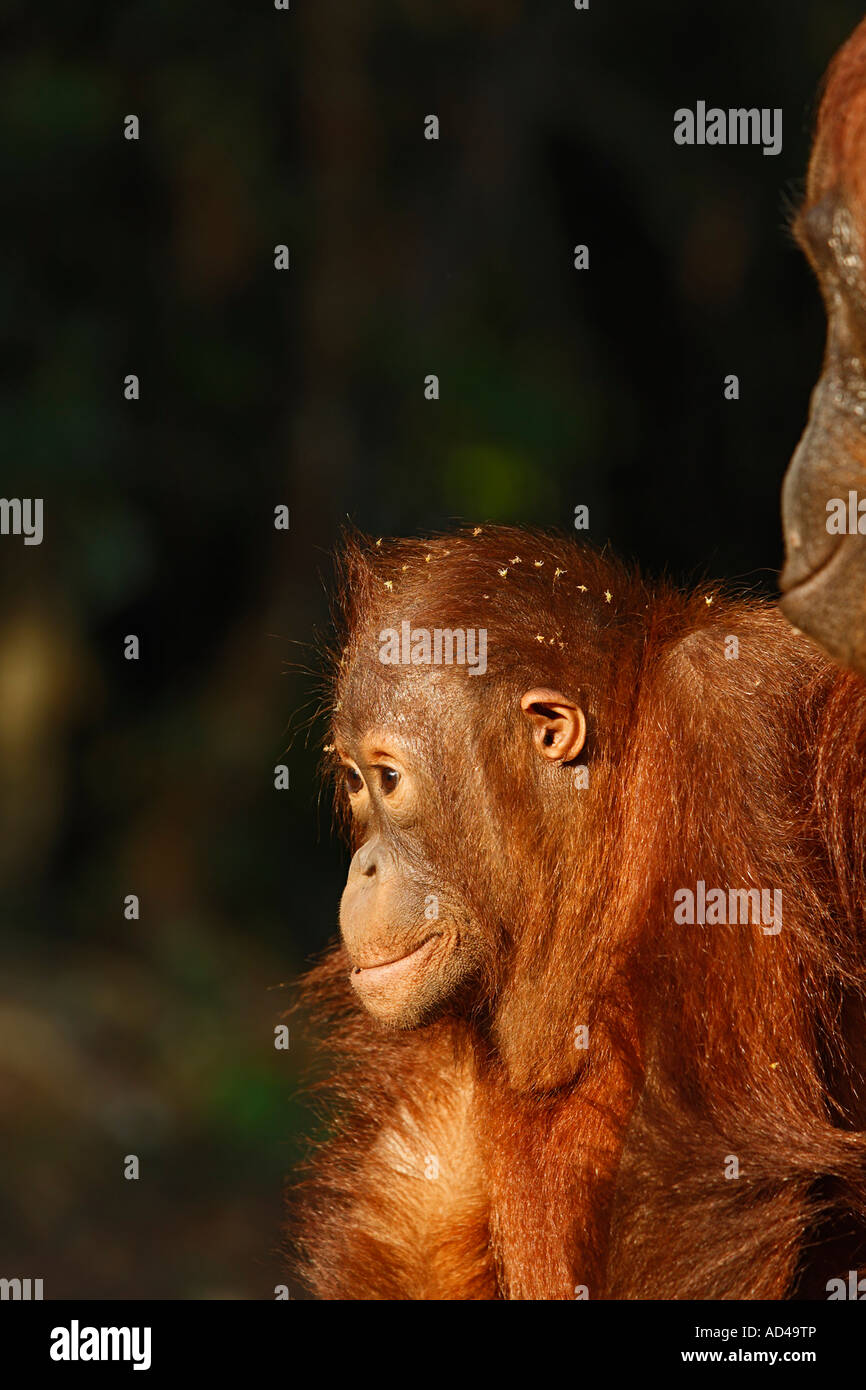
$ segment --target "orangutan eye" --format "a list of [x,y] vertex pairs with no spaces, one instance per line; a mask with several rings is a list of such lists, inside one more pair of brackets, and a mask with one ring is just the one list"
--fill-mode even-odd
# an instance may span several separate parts
[[380,784],[383,795],[388,796],[396,789],[400,779],[400,773],[392,768],[383,766],[379,768],[380,780]]
[[364,781],[357,769],[347,766],[345,769],[345,782],[350,795],[356,795],[364,788]]

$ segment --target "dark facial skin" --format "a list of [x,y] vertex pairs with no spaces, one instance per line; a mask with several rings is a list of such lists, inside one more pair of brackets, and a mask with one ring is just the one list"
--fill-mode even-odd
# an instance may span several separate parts
[[[343,768],[357,843],[341,902],[340,921],[343,941],[351,963],[350,982],[362,1004],[380,1023],[411,1029],[433,1019],[457,999],[477,994],[487,949],[478,898],[495,899],[494,866],[503,861],[502,848],[485,805],[486,790],[482,767],[474,752],[470,710],[477,708],[461,692],[460,675],[405,675],[385,699],[370,697],[371,676],[360,675],[342,701],[346,711],[334,743]],[[519,723],[521,710],[533,733],[523,746],[548,763],[569,762],[584,743],[585,720],[578,706],[550,689],[540,688],[515,694],[510,718]],[[466,861],[466,843],[476,847],[477,865],[470,869],[470,882],[455,882],[455,858]]]
[[860,229],[843,198],[832,192],[799,218],[796,233],[819,277],[828,314],[828,338],[822,374],[812,398],[809,422],[786,476],[783,489],[783,514],[787,562],[781,578],[782,610],[791,622],[818,640],[834,658],[866,674],[866,558],[863,535],[829,535],[826,524],[828,498],[847,499],[851,489],[861,497],[866,493],[866,309],[863,298],[864,270]]

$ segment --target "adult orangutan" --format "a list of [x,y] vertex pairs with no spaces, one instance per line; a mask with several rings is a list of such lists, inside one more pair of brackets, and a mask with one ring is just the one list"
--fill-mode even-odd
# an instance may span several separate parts
[[435,540],[349,545],[340,602],[345,632],[332,691],[331,757],[354,851],[341,909],[342,942],[308,978],[307,1000],[325,1027],[332,1131],[294,1196],[293,1236],[301,1273],[317,1297],[363,1299],[765,1298],[827,1295],[826,1283],[866,1260],[866,938],[864,934],[866,685],[830,662],[768,602],[654,586],[607,557],[530,531],[486,527]]

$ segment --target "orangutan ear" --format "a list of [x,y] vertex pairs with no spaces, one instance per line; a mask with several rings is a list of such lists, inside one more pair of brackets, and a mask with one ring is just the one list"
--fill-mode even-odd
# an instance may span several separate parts
[[533,740],[538,753],[549,762],[566,763],[574,759],[583,747],[586,735],[586,720],[583,712],[575,702],[557,691],[547,688],[533,688],[525,693],[521,699],[521,709],[533,727]]

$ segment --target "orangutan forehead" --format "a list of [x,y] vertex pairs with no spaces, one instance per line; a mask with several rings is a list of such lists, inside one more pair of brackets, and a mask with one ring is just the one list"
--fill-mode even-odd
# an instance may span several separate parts
[[348,668],[338,682],[334,709],[333,730],[337,742],[350,743],[375,730],[383,734],[390,733],[405,744],[425,744],[429,729],[441,729],[454,719],[459,706],[466,703],[459,690],[460,674],[446,668],[405,665],[386,665],[373,658],[358,657]]

